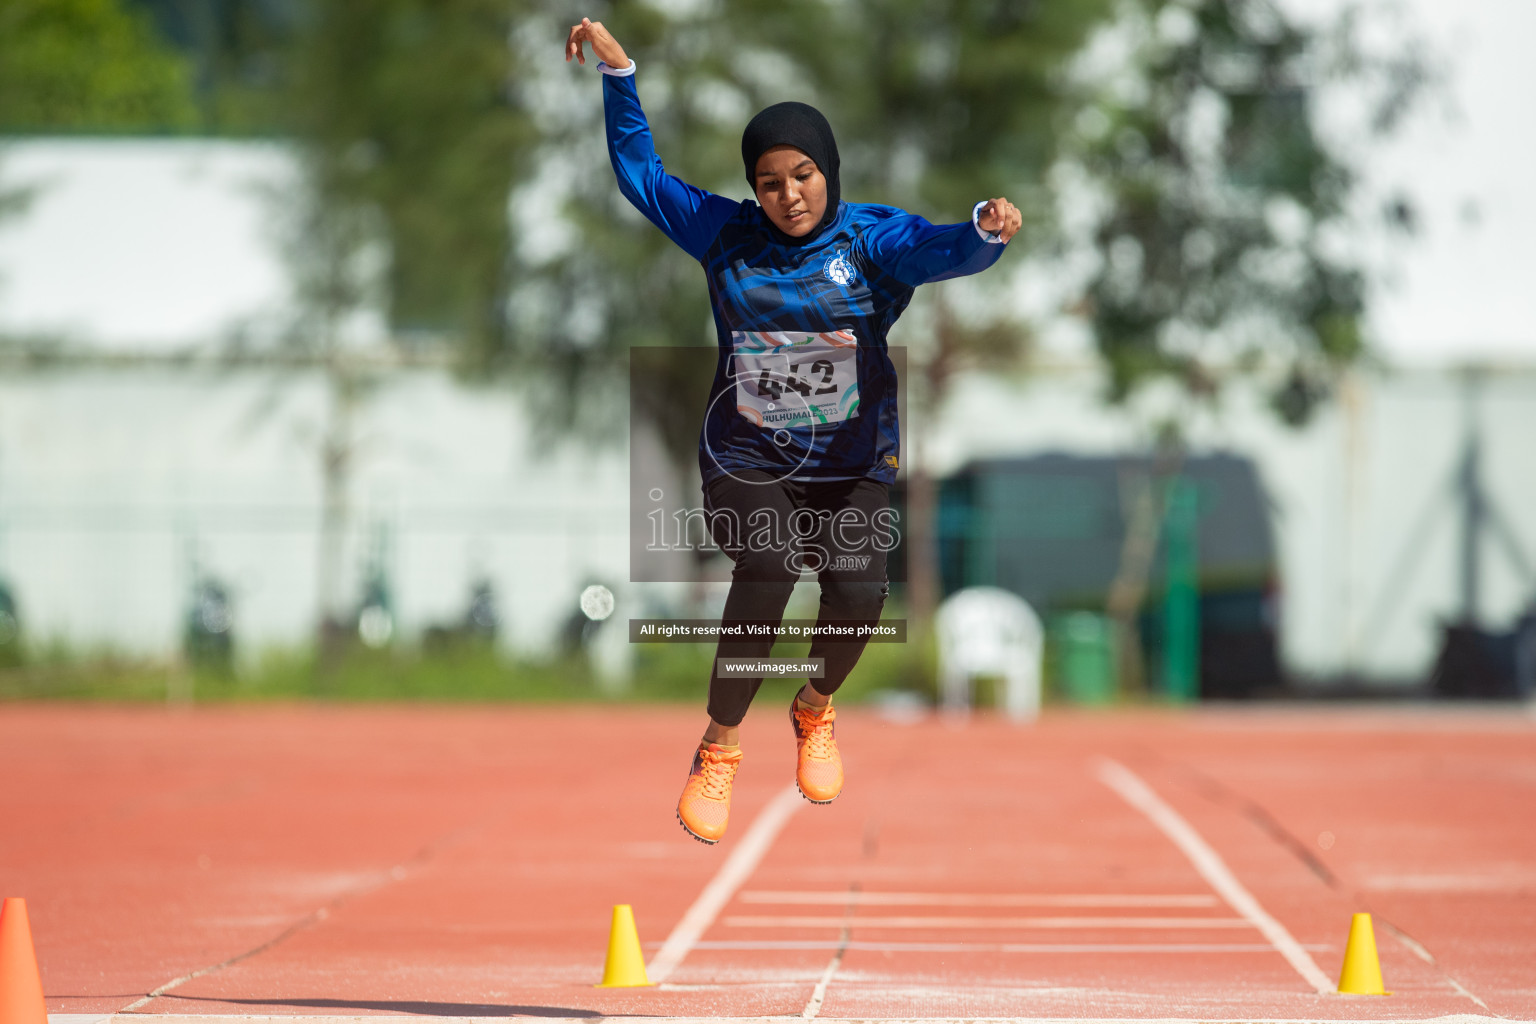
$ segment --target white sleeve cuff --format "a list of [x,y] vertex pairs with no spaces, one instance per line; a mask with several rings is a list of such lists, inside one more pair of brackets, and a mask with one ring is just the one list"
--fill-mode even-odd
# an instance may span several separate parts
[[603,74],[614,77],[627,77],[632,76],[635,72],[636,66],[635,61],[631,58],[629,65],[622,69],[615,69],[600,60],[597,65],[597,70]]
[[973,207],[972,220],[973,225],[985,242],[993,244],[1004,244],[1000,234],[987,232],[979,226],[979,213],[988,201],[984,200],[979,202]]

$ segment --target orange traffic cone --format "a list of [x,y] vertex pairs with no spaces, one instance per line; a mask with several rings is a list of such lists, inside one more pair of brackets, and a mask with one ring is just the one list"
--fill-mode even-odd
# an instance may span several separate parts
[[0,913],[0,1024],[48,1024],[47,1013],[24,900],[20,898],[5,898]]

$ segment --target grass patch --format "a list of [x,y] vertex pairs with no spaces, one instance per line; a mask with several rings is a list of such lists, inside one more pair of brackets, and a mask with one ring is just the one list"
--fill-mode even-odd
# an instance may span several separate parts
[[[356,646],[324,666],[310,649],[271,649],[233,671],[198,666],[181,659],[133,658],[110,652],[71,652],[56,644],[0,669],[0,700],[46,699],[142,702],[187,701],[210,703],[310,700],[348,702],[391,701],[575,703],[597,702],[705,704],[715,645],[660,643],[632,645],[633,667],[627,686],[612,683],[584,656],[537,658],[511,656],[482,644],[429,652],[403,646],[378,651]],[[910,644],[871,644],[840,691],[840,701],[853,703],[888,690],[911,690],[932,699],[932,655],[924,656]],[[768,680],[763,685],[764,696],[786,701],[803,680]],[[772,653],[778,657],[805,656],[808,644],[779,644]]]

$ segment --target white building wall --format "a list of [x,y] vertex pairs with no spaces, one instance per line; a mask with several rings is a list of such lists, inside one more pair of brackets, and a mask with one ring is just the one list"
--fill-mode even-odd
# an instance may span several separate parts
[[[235,589],[236,632],[247,647],[308,642],[316,620],[321,479],[317,445],[329,398],[318,374],[157,370],[67,371],[0,376],[0,572],[14,582],[31,637],[146,654],[175,649],[191,583],[191,556]],[[403,631],[461,618],[472,578],[484,572],[497,586],[513,647],[546,649],[586,581],[602,580],[622,595],[627,574],[626,453],[622,437],[608,448],[550,446],[534,436],[515,399],[505,390],[465,389],[441,372],[415,371],[386,379],[359,409],[349,491],[352,511],[344,583],[355,600],[376,528],[387,529],[389,570]]]
[[[265,339],[281,334],[292,319],[293,292],[283,259],[284,247],[292,238],[296,176],[290,149],[279,143],[218,140],[110,139],[15,140],[0,144],[0,191],[25,194],[25,209],[0,221],[0,334],[50,338],[117,350],[178,349],[234,338]],[[382,321],[375,314],[353,329],[378,335]]]

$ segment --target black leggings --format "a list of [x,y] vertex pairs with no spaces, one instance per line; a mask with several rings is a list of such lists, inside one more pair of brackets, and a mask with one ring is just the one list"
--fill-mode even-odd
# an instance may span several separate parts
[[[778,627],[801,570],[816,573],[821,589],[818,624],[877,624],[888,590],[885,556],[896,536],[888,508],[888,485],[872,479],[808,482],[777,480],[765,472],[741,471],[713,480],[704,489],[712,536],[735,563],[721,624],[761,624]],[[724,726],[739,725],[763,678],[721,677],[716,666],[711,675],[708,710],[711,719]],[[808,657],[824,659],[824,678],[810,681],[817,692],[830,696],[842,684],[862,654],[866,639],[825,639],[817,635]],[[721,640],[716,658],[767,658],[774,642],[770,638]]]

